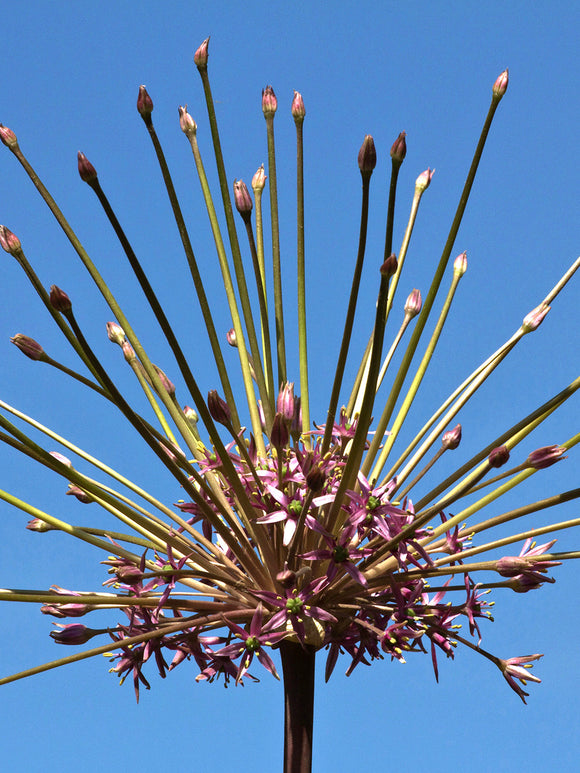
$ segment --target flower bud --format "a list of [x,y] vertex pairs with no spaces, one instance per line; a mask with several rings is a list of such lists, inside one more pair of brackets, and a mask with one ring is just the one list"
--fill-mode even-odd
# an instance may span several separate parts
[[208,60],[208,47],[210,38],[209,37],[203,41],[196,51],[194,55],[194,61],[195,65],[199,68],[206,68]]
[[137,110],[148,125],[151,121],[151,114],[153,110],[153,102],[144,85],[140,85],[137,103]]
[[227,427],[231,422],[231,414],[228,404],[218,394],[216,390],[210,390],[208,394],[208,399],[207,401],[210,414],[215,421]]
[[306,481],[308,488],[315,493],[319,493],[323,488],[326,481],[326,476],[324,472],[318,466],[314,466],[308,473],[306,477]]
[[32,338],[22,334],[17,334],[10,338],[11,342],[24,354],[31,359],[37,361],[46,361],[47,358],[42,346]]
[[53,616],[58,618],[77,617],[83,616],[95,608],[87,604],[75,603],[69,603],[67,604],[43,605],[40,609],[41,613]]
[[467,263],[466,252],[463,252],[455,258],[453,266],[454,274],[457,276],[462,277],[465,273],[467,269]]
[[291,109],[292,115],[296,123],[301,123],[304,121],[305,113],[305,108],[302,95],[294,89],[294,97],[292,102]]
[[91,183],[97,181],[97,173],[95,168],[82,152],[78,151],[77,155],[78,171],[81,178],[84,182]]
[[422,306],[422,297],[420,291],[417,289],[413,289],[409,295],[405,303],[404,310],[406,316],[413,318],[419,314],[421,310]]
[[247,223],[250,221],[251,213],[253,207],[253,203],[246,184],[241,180],[234,180],[234,193],[235,205],[243,220]]
[[262,164],[258,170],[257,170],[252,179],[252,187],[255,193],[264,189],[267,178],[264,171],[264,165]]
[[567,449],[563,446],[553,445],[539,448],[528,455],[526,462],[528,467],[538,470],[546,468],[565,458],[563,455]]
[[15,133],[10,129],[2,124],[0,124],[0,141],[5,145],[10,148],[16,148],[18,145],[17,139]]
[[93,502],[93,499],[84,491],[73,483],[70,483],[66,492],[66,495],[73,496],[80,502],[84,504],[88,504]]
[[507,447],[503,445],[492,450],[488,458],[488,460],[490,467],[498,468],[504,465],[509,459],[510,455]]
[[121,345],[124,357],[127,362],[130,363],[136,360],[136,356],[135,352],[133,348],[126,339]]
[[461,424],[457,424],[455,428],[444,433],[442,437],[442,446],[447,450],[452,450],[456,449],[459,445],[461,440],[462,433],[462,429]]
[[69,468],[73,468],[72,462],[66,457],[58,452],[52,451],[48,453],[55,459],[65,465]]
[[6,227],[2,225],[0,227],[0,244],[6,252],[14,256],[18,256],[21,252],[21,243],[17,236]]
[[431,170],[429,167],[428,169],[421,173],[416,180],[415,185],[416,190],[423,192],[429,187],[432,178],[434,174],[435,169]]
[[509,78],[508,75],[508,68],[499,75],[494,84],[492,92],[494,97],[500,100],[506,92],[508,85]]
[[235,330],[236,329],[232,328],[227,332],[226,337],[227,341],[230,346],[234,348],[237,348],[237,339],[236,335]]
[[268,85],[262,92],[262,108],[265,118],[273,117],[277,109],[277,99],[273,90],[272,86]]
[[366,135],[359,151],[358,158],[358,164],[362,175],[366,174],[370,175],[375,168],[377,159],[375,146],[373,138],[371,135]]
[[56,527],[51,525],[39,518],[34,518],[25,525],[27,529],[35,532],[42,533],[46,532],[50,530],[56,530]]
[[71,311],[72,307],[72,304],[68,295],[62,290],[55,285],[52,285],[50,291],[49,299],[52,307],[58,312],[65,314]]
[[191,116],[187,111],[187,105],[178,107],[180,124],[181,129],[187,137],[191,137],[196,135],[197,127],[196,123]]
[[65,625],[57,624],[63,630],[55,631],[51,631],[50,634],[54,641],[60,644],[73,645],[80,645],[85,643],[100,632],[89,628],[81,624],[71,624]]
[[286,421],[292,421],[294,414],[294,383],[290,382],[286,382],[281,389],[277,398],[276,411],[281,414]]
[[278,451],[282,448],[287,446],[290,436],[288,426],[281,413],[277,412],[274,418],[270,437],[271,443]]
[[119,345],[122,346],[125,341],[125,335],[124,331],[118,323],[114,322],[107,322],[106,324],[107,334],[110,341]]
[[199,418],[197,413],[192,407],[188,406],[184,406],[183,411],[185,417],[188,422],[194,426],[196,426],[198,422]]
[[406,154],[406,143],[405,138],[407,133],[403,131],[398,136],[391,148],[390,154],[393,162],[399,165],[402,164]]
[[536,330],[542,322],[551,308],[548,304],[543,303],[527,314],[522,323],[522,328],[525,333],[532,332]]
[[170,380],[167,376],[158,366],[155,365],[153,366],[157,373],[159,377],[163,387],[172,398],[175,394],[176,389],[174,384]]
[[394,253],[391,254],[384,262],[381,266],[380,271],[381,275],[389,278],[395,274],[398,266],[396,257]]

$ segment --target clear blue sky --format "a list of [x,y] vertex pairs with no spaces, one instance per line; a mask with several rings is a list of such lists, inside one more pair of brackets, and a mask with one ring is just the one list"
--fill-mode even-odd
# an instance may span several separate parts
[[[394,249],[401,243],[416,176],[429,165],[437,171],[424,199],[401,285],[401,303],[413,286],[425,291],[443,246],[498,73],[510,67],[510,88],[498,111],[454,254],[467,250],[469,266],[432,372],[426,380],[410,424],[421,424],[453,387],[515,330],[578,255],[578,12],[573,2],[241,3],[130,2],[103,0],[98,3],[11,2],[3,9],[0,121],[10,126],[140,331],[155,362],[173,368],[105,220],[76,171],[76,150],[86,152],[183,339],[189,343],[202,390],[216,386],[197,308],[148,138],[135,108],[138,85],[145,82],[156,106],[153,116],[188,217],[196,254],[215,303],[218,326],[229,327],[213,250],[189,148],[177,125],[177,106],[186,103],[199,125],[198,139],[213,178],[200,80],[191,58],[200,41],[211,34],[209,63],[228,174],[248,181],[266,156],[260,89],[271,82],[278,96],[277,153],[286,287],[293,293],[295,241],[292,233],[294,126],[288,112],[293,88],[302,91],[305,103],[308,292],[313,419],[323,420],[358,239],[360,179],[355,157],[366,132],[375,136],[379,160],[372,185],[372,210],[363,293],[369,313],[358,316],[355,342],[360,348],[368,335],[382,250],[389,147],[401,129],[407,132],[408,152],[400,177]],[[481,771],[573,771],[579,758],[577,568],[570,564],[554,571],[558,582],[526,596],[497,594],[494,623],[484,627],[484,646],[501,657],[545,652],[535,669],[544,683],[531,686],[526,708],[490,663],[465,650],[440,665],[440,682],[435,684],[429,656],[359,668],[348,680],[339,666],[329,685],[320,682],[316,700],[315,771],[386,767]],[[49,772],[80,767],[87,773],[104,769],[217,771],[235,766],[267,772],[281,768],[282,687],[269,677],[240,689],[195,684],[195,669],[183,666],[162,682],[151,673],[152,688],[136,707],[130,682],[120,689],[105,660],[93,660],[1,688],[2,754],[6,769]],[[0,395],[172,502],[180,497],[111,410],[46,367],[26,360],[7,340],[16,332],[36,337],[53,357],[75,363],[14,261],[3,253],[3,301],[0,305]],[[541,329],[527,340],[464,416],[465,457],[578,376],[580,277],[562,293]],[[110,315],[60,231],[7,149],[0,150],[0,221],[18,234],[43,283],[60,285],[71,296],[81,324],[122,385],[131,385],[103,332]],[[9,587],[97,589],[105,576],[99,553],[53,534],[39,536],[24,531],[25,517],[1,505],[0,586]],[[33,608],[4,605],[0,659],[2,676],[66,654],[49,640],[50,622]],[[96,513],[63,496],[63,483],[0,447],[1,486],[64,519],[93,524]],[[578,451],[544,475],[510,501],[528,502],[578,485]],[[566,439],[577,431],[577,399],[529,441],[521,453]],[[577,504],[531,520],[534,525],[578,516]],[[580,532],[560,536],[558,549],[578,548]]]

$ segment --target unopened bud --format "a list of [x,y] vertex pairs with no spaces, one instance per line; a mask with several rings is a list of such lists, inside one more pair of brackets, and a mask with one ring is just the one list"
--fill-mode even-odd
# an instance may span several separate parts
[[525,333],[532,332],[536,330],[542,322],[551,308],[549,305],[543,303],[527,314],[522,323],[522,328]]
[[184,406],[183,411],[185,417],[190,424],[196,426],[199,418],[197,413],[192,407],[188,406]]
[[448,431],[443,434],[442,439],[442,446],[447,450],[455,450],[459,445],[461,441],[462,433],[462,429],[461,424],[457,424],[453,429]]
[[21,243],[17,236],[6,227],[0,224],[0,244],[5,251],[11,255],[16,256],[21,253]]
[[11,342],[24,354],[31,359],[37,361],[42,360],[46,360],[46,356],[42,346],[35,340],[23,334],[17,334],[10,338]]
[[432,178],[434,174],[435,169],[431,170],[430,168],[421,173],[418,177],[416,181],[415,186],[416,190],[423,192],[429,187]]
[[228,404],[218,394],[216,390],[210,390],[208,394],[208,398],[207,402],[209,411],[214,421],[227,427],[231,422],[231,414]]
[[277,450],[286,447],[289,441],[289,432],[288,425],[281,413],[277,412],[274,418],[270,437],[271,443]]
[[567,449],[564,446],[552,445],[539,448],[528,455],[526,462],[528,467],[533,468],[537,470],[546,468],[565,458],[563,455]]
[[277,99],[273,90],[272,86],[268,85],[262,92],[262,108],[265,118],[273,117],[277,109]]
[[400,165],[403,161],[405,157],[406,153],[406,132],[402,131],[398,136],[391,148],[390,154],[393,162]]
[[65,292],[55,285],[51,286],[49,298],[51,305],[56,311],[65,314],[71,311],[72,305],[69,296]]
[[86,158],[85,154],[79,151],[77,154],[78,171],[81,178],[84,182],[91,183],[97,180],[97,174],[96,170],[89,160]]
[[506,92],[508,85],[509,78],[508,75],[508,68],[500,74],[494,83],[492,92],[494,97],[501,99]]
[[411,318],[415,317],[420,313],[422,306],[422,297],[419,289],[413,289],[409,295],[405,303],[404,309],[405,315]]
[[324,472],[318,466],[314,466],[308,473],[306,477],[306,481],[308,488],[315,493],[319,493],[323,488],[326,481],[326,476]]
[[210,38],[209,37],[203,41],[196,51],[194,55],[194,61],[195,65],[199,68],[206,68],[208,60],[208,47]]
[[181,129],[187,137],[191,137],[196,135],[197,127],[196,123],[191,116],[187,111],[187,105],[178,107],[180,124]]
[[455,258],[453,266],[454,274],[459,277],[462,277],[465,273],[467,269],[467,263],[466,252],[463,252]]
[[2,124],[0,124],[0,141],[5,145],[10,148],[16,148],[18,145],[17,139],[15,133],[10,129]]
[[509,452],[506,446],[504,445],[491,450],[493,451],[489,455],[488,460],[490,467],[498,468],[504,465],[509,460],[510,456]]
[[380,271],[381,275],[388,278],[392,276],[396,273],[398,264],[395,254],[391,252],[391,254],[384,262],[381,266]]
[[226,337],[227,341],[230,346],[236,348],[238,347],[236,334],[234,328],[232,328],[227,332]]
[[55,530],[56,528],[39,518],[34,518],[25,525],[27,529],[35,532],[42,533],[46,532],[50,530]]
[[62,630],[51,631],[50,635],[56,643],[70,645],[80,645],[85,643],[100,632],[89,628],[81,624],[71,624],[65,625],[57,624]]
[[65,456],[58,452],[53,451],[49,452],[52,457],[63,464],[69,468],[73,468],[72,462]]
[[119,345],[122,346],[125,341],[125,335],[124,331],[118,323],[114,322],[107,322],[106,324],[107,334],[110,341]]
[[373,138],[371,135],[366,135],[359,151],[358,158],[358,164],[362,175],[370,175],[375,168],[377,159],[375,146]]
[[296,123],[301,123],[304,121],[305,113],[305,108],[302,96],[300,93],[295,90],[291,108],[292,115]]
[[283,386],[278,395],[277,400],[276,409],[278,413],[282,414],[283,418],[288,421],[292,421],[294,414],[294,383],[290,382],[286,382]]
[[267,178],[264,171],[264,165],[262,164],[258,170],[257,170],[252,179],[252,187],[255,193],[264,189]]
[[151,114],[153,110],[153,102],[144,85],[140,85],[137,103],[137,109],[147,125],[151,122]]
[[66,495],[70,496],[74,496],[78,501],[84,504],[88,504],[93,502],[93,499],[84,491],[79,487],[72,483],[70,483],[66,492]]
[[121,345],[123,354],[126,361],[130,363],[136,360],[136,355],[134,349],[126,339]]
[[175,394],[176,389],[174,384],[170,380],[161,368],[153,364],[153,366],[160,380],[163,387],[172,398]]
[[234,196],[236,208],[246,223],[250,220],[253,203],[246,184],[241,180],[234,180]]

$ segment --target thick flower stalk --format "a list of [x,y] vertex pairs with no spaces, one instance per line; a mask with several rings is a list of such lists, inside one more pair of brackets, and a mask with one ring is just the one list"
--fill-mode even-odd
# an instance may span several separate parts
[[[537,546],[537,537],[579,524],[580,519],[530,529],[525,522],[508,537],[494,538],[491,529],[580,496],[578,488],[487,518],[484,507],[531,475],[544,473],[580,441],[580,433],[542,446],[522,460],[517,445],[579,389],[579,378],[508,428],[503,428],[472,458],[462,456],[459,411],[525,335],[535,330],[580,264],[576,263],[517,328],[435,411],[396,460],[390,454],[436,349],[467,262],[464,251],[453,260],[447,291],[429,341],[422,338],[445,279],[458,232],[494,114],[508,86],[507,70],[495,82],[490,106],[451,228],[429,288],[412,290],[400,305],[395,299],[421,200],[434,178],[430,168],[418,176],[404,239],[398,254],[392,252],[398,173],[407,156],[406,132],[400,132],[392,147],[384,254],[380,265],[370,266],[376,278],[376,309],[353,385],[344,384],[365,253],[371,182],[378,155],[371,135],[365,136],[358,158],[362,184],[360,231],[352,285],[326,415],[318,425],[310,421],[307,340],[306,239],[304,209],[303,129],[306,112],[302,96],[296,91],[289,110],[297,127],[297,183],[298,371],[291,375],[280,266],[286,256],[279,239],[274,119],[279,103],[270,85],[262,93],[269,175],[259,166],[251,187],[226,175],[208,72],[208,40],[194,54],[207,105],[227,232],[223,237],[197,139],[197,125],[184,106],[179,108],[180,126],[190,144],[215,243],[231,318],[231,329],[218,334],[189,233],[153,121],[153,100],[142,86],[136,104],[153,144],[218,368],[221,385],[197,383],[204,374],[187,357],[105,193],[92,162],[79,153],[79,176],[96,194],[162,330],[173,358],[163,365],[167,373],[151,361],[136,331],[8,127],[0,127],[0,137],[35,185],[108,304],[115,321],[106,323],[107,338],[118,346],[151,410],[142,416],[99,359],[74,315],[74,297],[54,285],[48,294],[35,273],[17,236],[0,226],[0,245],[17,260],[80,360],[80,373],[50,357],[38,342],[21,333],[10,339],[29,359],[58,368],[117,408],[174,478],[177,502],[170,505],[11,405],[0,401],[0,440],[63,477],[79,503],[97,505],[110,517],[90,528],[72,525],[2,490],[0,497],[32,517],[27,528],[38,533],[59,530],[106,551],[107,591],[83,592],[53,586],[48,590],[0,589],[0,600],[41,604],[41,612],[61,620],[51,635],[56,643],[72,646],[92,642],[91,648],[2,679],[2,684],[101,653],[109,657],[113,674],[132,680],[137,698],[151,668],[163,677],[187,661],[197,669],[197,681],[245,683],[261,666],[277,679],[276,650],[280,653],[285,690],[285,771],[310,771],[313,731],[314,663],[320,652],[328,680],[343,655],[347,674],[378,659],[404,662],[409,653],[428,653],[438,677],[438,658],[452,658],[459,644],[490,659],[525,703],[525,680],[541,681],[528,671],[539,654],[500,658],[481,648],[485,621],[492,621],[490,590],[523,593],[555,581],[547,572],[580,554],[553,552],[554,539]],[[266,286],[262,191],[270,184],[273,289]],[[222,347],[226,340],[237,352],[245,401],[235,396]],[[423,481],[450,451],[457,468],[436,484]],[[385,345],[386,323],[399,313],[399,327],[388,350]],[[231,198],[232,190],[245,242],[238,235]],[[90,616],[99,622],[94,629],[76,620]],[[398,372],[390,373],[394,352],[400,352]],[[250,292],[246,271],[251,266],[255,288]],[[421,346],[423,352],[413,372],[413,361]]]

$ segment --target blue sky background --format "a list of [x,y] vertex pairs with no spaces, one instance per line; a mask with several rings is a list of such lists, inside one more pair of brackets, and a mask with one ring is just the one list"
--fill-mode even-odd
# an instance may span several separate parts
[[[16,131],[21,146],[57,200],[135,325],[153,360],[178,381],[173,364],[91,191],[77,179],[76,150],[86,152],[186,347],[203,392],[217,385],[200,317],[147,133],[135,108],[138,85],[145,82],[155,103],[154,119],[186,214],[196,255],[214,303],[218,330],[230,326],[191,153],[177,121],[177,105],[186,103],[199,126],[198,138],[209,176],[215,180],[200,80],[191,58],[199,43],[210,34],[210,69],[228,175],[248,181],[266,157],[265,124],[260,107],[261,88],[271,82],[279,99],[276,132],[284,278],[289,300],[295,292],[294,178],[294,127],[289,111],[293,88],[302,91],[305,103],[308,298],[313,420],[324,417],[357,247],[361,183],[355,157],[366,132],[374,136],[379,159],[373,182],[367,261],[353,346],[361,350],[369,334],[382,255],[390,145],[401,130],[407,131],[408,154],[400,174],[394,244],[398,252],[417,175],[430,165],[437,172],[422,204],[400,288],[399,310],[413,286],[426,293],[450,225],[497,75],[508,65],[511,84],[496,116],[454,254],[467,250],[468,267],[434,363],[410,417],[407,441],[457,383],[512,333],[575,259],[578,248],[578,12],[573,2],[244,3],[104,2],[98,4],[33,2],[5,5],[3,19],[0,120]],[[348,680],[341,662],[328,686],[320,680],[316,701],[315,771],[348,770],[350,766],[512,771],[527,769],[573,771],[579,758],[577,567],[569,564],[554,571],[558,582],[528,595],[496,594],[495,623],[483,626],[483,646],[502,657],[544,652],[526,708],[490,663],[461,648],[454,661],[440,662],[440,681],[436,685],[428,656],[358,668]],[[239,690],[195,684],[196,669],[183,665],[163,682],[150,671],[152,686],[136,707],[130,681],[120,689],[105,660],[92,660],[1,688],[0,699],[1,754],[7,770],[52,771],[79,767],[90,773],[114,765],[120,769],[215,771],[239,766],[267,772],[280,769],[282,734],[282,689],[271,677]],[[109,407],[45,366],[28,361],[7,340],[17,332],[37,338],[51,356],[75,367],[74,360],[13,259],[2,255],[0,398],[31,414],[171,503],[180,497],[173,484]],[[461,417],[464,433],[460,462],[578,376],[578,279],[563,291],[540,330],[526,339]],[[104,325],[111,317],[62,233],[8,151],[0,148],[0,221],[20,236],[26,253],[45,285],[57,284],[69,293],[86,334],[122,387],[134,388],[116,349],[105,338]],[[41,536],[24,531],[24,515],[1,505],[0,585],[7,587],[98,589],[105,576],[98,552],[53,533]],[[1,669],[3,675],[68,654],[50,641],[51,622],[34,608],[5,604],[2,610]],[[1,447],[1,486],[47,511],[76,523],[94,524],[97,512],[64,495],[64,483]],[[578,485],[578,452],[489,510],[491,515]],[[536,447],[566,440],[577,431],[578,401],[574,400],[522,445],[517,461]],[[574,503],[555,512],[534,515],[517,530],[579,516]],[[557,549],[578,548],[580,532],[560,534]],[[288,342],[295,341],[293,302],[287,301]]]

